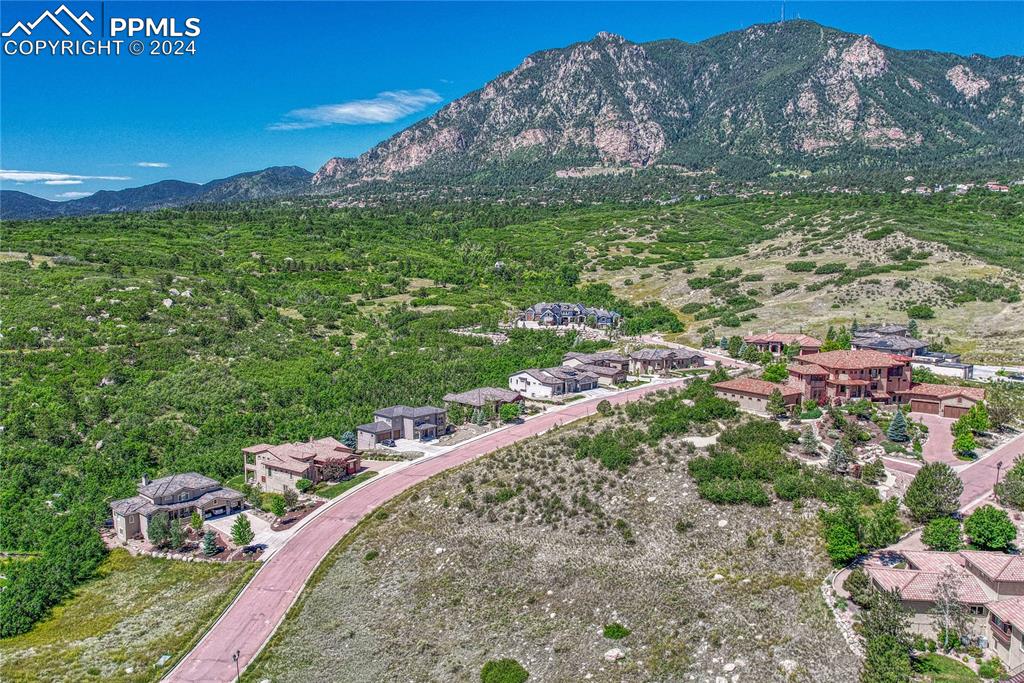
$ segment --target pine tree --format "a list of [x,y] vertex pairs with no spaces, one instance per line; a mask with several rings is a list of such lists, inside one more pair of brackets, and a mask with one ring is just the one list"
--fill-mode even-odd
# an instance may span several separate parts
[[896,442],[906,442],[909,438],[907,431],[907,424],[902,412],[903,411],[897,410],[887,429],[887,436],[889,440]]
[[341,436],[339,440],[341,443],[349,448],[353,449],[357,446],[357,441],[355,433],[351,431],[345,431]]
[[907,329],[908,335],[913,338],[918,338],[919,332],[918,324],[916,320],[912,319],[909,322]]
[[243,513],[239,513],[231,529],[231,533],[232,539],[237,546],[245,546],[252,542],[254,535],[252,528],[247,516]]
[[173,521],[170,526],[169,533],[169,541],[172,548],[177,549],[183,545],[184,541],[184,533],[180,519],[176,518]]
[[801,445],[804,453],[810,455],[815,455],[817,454],[820,443],[811,425],[806,425],[803,430],[801,437]]
[[216,542],[216,536],[212,530],[207,530],[203,537],[203,553],[207,556],[211,556],[217,553],[218,549]]
[[775,417],[785,413],[786,412],[786,408],[783,397],[780,390],[777,388],[772,391],[767,402],[766,409],[770,416]]
[[827,465],[830,472],[837,474],[842,474],[846,472],[850,461],[850,457],[841,439],[834,444],[830,452]]
[[197,533],[201,532],[203,525],[203,515],[197,509],[192,512],[190,520],[190,525],[195,532]]

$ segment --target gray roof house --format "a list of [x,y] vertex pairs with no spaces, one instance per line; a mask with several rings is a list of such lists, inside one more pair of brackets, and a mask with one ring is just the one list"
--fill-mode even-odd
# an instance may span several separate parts
[[402,405],[395,405],[375,411],[373,422],[356,427],[357,446],[361,451],[376,447],[381,441],[400,438],[428,440],[448,432],[447,413],[446,409],[429,406],[413,407]]
[[244,502],[244,495],[236,490],[223,487],[216,480],[194,472],[190,472],[161,478],[151,481],[144,477],[138,488],[138,495],[130,498],[116,500],[111,503],[112,516],[117,537],[123,542],[140,535],[148,539],[148,525],[155,514],[164,513],[171,519],[190,517],[193,511],[198,511],[204,518],[241,510]]

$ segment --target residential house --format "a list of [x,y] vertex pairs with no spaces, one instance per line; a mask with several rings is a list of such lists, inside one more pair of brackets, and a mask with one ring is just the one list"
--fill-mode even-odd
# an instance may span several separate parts
[[1009,186],[1001,184],[994,182],[989,182],[985,184],[985,188],[990,191],[995,192],[1009,192],[1010,189]]
[[936,414],[949,418],[958,418],[976,404],[983,401],[985,397],[985,389],[979,388],[923,383],[916,383],[903,395],[903,402],[909,402],[913,412]]
[[800,404],[801,392],[792,386],[746,377],[717,382],[713,385],[717,396],[728,400],[737,402],[741,409],[760,414],[767,414],[767,407],[770,396],[777,390],[782,395],[783,403],[788,407]]
[[964,550],[956,553],[928,551],[900,551],[907,564],[907,569],[871,566],[865,569],[875,588],[896,592],[911,615],[911,627],[913,632],[932,638],[938,636],[935,608],[938,587],[944,575],[949,574],[956,577],[955,590],[958,599],[967,607],[969,615],[968,637],[988,654],[998,657],[1011,672],[1024,667],[1024,556],[994,552]]
[[594,307],[588,307],[578,303],[550,303],[540,302],[526,309],[523,314],[523,319],[530,321],[535,321],[542,325],[558,326],[569,325],[581,325],[591,323],[598,327],[617,327],[621,320],[621,315],[617,312]]
[[298,481],[303,479],[316,483],[323,479],[322,472],[326,466],[340,466],[349,474],[356,474],[361,469],[361,458],[350,448],[331,436],[322,439],[276,445],[259,444],[242,449],[246,483],[255,486],[265,492],[281,493],[288,489],[296,490]]
[[744,342],[755,347],[760,352],[769,352],[776,356],[783,354],[787,346],[795,346],[799,348],[798,355],[817,353],[821,349],[823,342],[811,336],[800,333],[772,333],[744,337]]
[[475,410],[479,409],[486,413],[497,414],[503,405],[510,403],[519,403],[523,402],[523,396],[516,392],[508,389],[492,387],[482,387],[459,393],[449,393],[442,398],[447,408],[454,404],[462,405]]
[[414,407],[398,405],[377,410],[374,414],[374,422],[358,426],[356,430],[357,446],[361,451],[376,447],[381,441],[400,438],[409,439],[428,440],[447,433],[451,427],[447,422],[447,413],[445,409],[430,406]]
[[910,357],[914,365],[937,369],[939,373],[970,379],[973,375],[973,365],[961,363],[960,354],[935,351],[929,351],[927,342],[911,337],[907,326],[898,324],[883,324],[874,326],[859,326],[851,341],[851,347],[856,350],[872,350],[897,354]]
[[189,518],[195,510],[205,518],[240,511],[244,503],[244,495],[238,491],[221,486],[216,480],[194,472],[166,476],[152,481],[144,476],[138,487],[138,495],[130,498],[116,500],[111,503],[113,523],[117,537],[122,543],[137,536],[149,540],[148,532],[149,524],[155,514],[165,514],[171,519]]
[[841,350],[797,356],[789,369],[789,384],[800,390],[803,400],[813,400],[823,403],[842,403],[852,400],[867,399],[886,403],[898,402],[911,385],[910,358],[876,351],[858,350]]
[[908,336],[904,329],[904,334],[857,330],[851,341],[851,348],[855,350],[871,350],[913,357],[922,354],[927,354],[928,343]]
[[640,349],[629,354],[629,367],[631,375],[668,375],[674,370],[685,369],[693,367],[704,367],[704,357],[699,353],[683,349],[652,349]]
[[509,388],[528,398],[550,398],[561,395],[595,389],[599,383],[599,377],[581,368],[562,366],[542,369],[534,368],[523,370],[513,374],[509,377]]
[[613,351],[603,351],[589,354],[572,352],[566,354],[563,358],[563,366],[578,369],[597,376],[600,385],[613,385],[623,383],[627,380],[627,371],[629,367],[629,358]]

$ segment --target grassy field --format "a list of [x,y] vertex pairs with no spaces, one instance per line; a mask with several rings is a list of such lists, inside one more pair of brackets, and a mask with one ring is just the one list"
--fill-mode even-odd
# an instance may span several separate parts
[[[122,550],[114,550],[103,563],[97,577],[79,588],[73,598],[55,609],[50,617],[26,634],[0,641],[0,680],[10,683],[37,681],[106,681],[129,682],[154,681],[164,674],[218,616],[256,569],[255,563],[191,563],[132,556]],[[157,659],[166,654],[172,657],[164,667],[156,668]]]

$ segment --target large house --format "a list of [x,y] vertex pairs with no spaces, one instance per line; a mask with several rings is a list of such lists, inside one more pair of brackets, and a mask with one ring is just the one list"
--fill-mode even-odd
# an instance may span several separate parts
[[414,407],[395,405],[375,411],[374,422],[357,426],[357,447],[361,450],[373,449],[382,441],[402,438],[417,440],[428,440],[447,433],[450,427],[447,422],[447,413],[445,409],[430,406]]
[[629,354],[629,361],[630,375],[668,375],[674,370],[704,366],[704,359],[701,354],[683,349],[640,349]]
[[265,492],[282,493],[286,489],[297,490],[297,482],[302,479],[315,483],[322,479],[321,473],[324,467],[334,465],[342,466],[347,474],[355,474],[361,468],[361,458],[350,448],[332,437],[277,445],[259,444],[242,449],[246,483],[256,487]]
[[205,518],[240,511],[244,503],[243,493],[222,486],[216,480],[194,472],[168,476],[151,481],[147,477],[143,477],[135,497],[112,501],[111,506],[114,528],[118,539],[123,542],[140,536],[148,540],[149,523],[156,514],[166,514],[169,519],[189,518],[195,510]]
[[579,303],[549,303],[541,302],[527,308],[523,314],[523,319],[537,322],[542,325],[558,326],[592,324],[598,327],[617,327],[621,319],[621,315],[617,312],[604,309],[585,306]]
[[625,382],[627,378],[627,371],[629,367],[629,358],[612,351],[603,351],[594,353],[588,353],[569,352],[563,356],[563,366],[576,369],[596,376],[600,385],[613,385]]
[[801,395],[799,390],[790,386],[747,377],[742,377],[719,382],[713,385],[717,396],[739,403],[740,409],[760,414],[767,414],[767,405],[772,394],[777,391],[781,394],[784,404],[787,408],[799,404]]
[[811,336],[800,333],[771,333],[765,334],[748,336],[743,338],[744,343],[755,347],[760,353],[767,351],[777,356],[782,355],[787,347],[794,346],[799,348],[798,355],[818,353],[824,342]]
[[797,356],[789,367],[789,384],[799,390],[804,400],[812,400],[822,403],[842,403],[853,400],[865,399],[887,403],[900,401],[902,394],[911,388],[910,358],[875,351],[857,350],[841,350]]
[[522,370],[513,374],[509,378],[509,388],[528,398],[547,398],[594,389],[599,385],[599,377],[586,370],[564,366],[540,369],[534,368]]
[[873,331],[866,331],[858,329],[851,340],[851,347],[855,350],[872,350],[908,356],[926,355],[928,343],[911,337],[906,333],[906,329],[899,326],[885,326],[878,329],[901,329],[902,333],[884,333]]
[[900,551],[908,565],[906,569],[872,566],[866,567],[866,571],[876,589],[896,592],[911,615],[911,630],[926,637],[936,638],[939,626],[936,622],[935,605],[938,587],[946,574],[955,577],[955,592],[970,614],[969,636],[979,647],[998,657],[1012,671],[1024,665],[1024,556],[1003,553],[965,550],[955,553],[927,551]]

